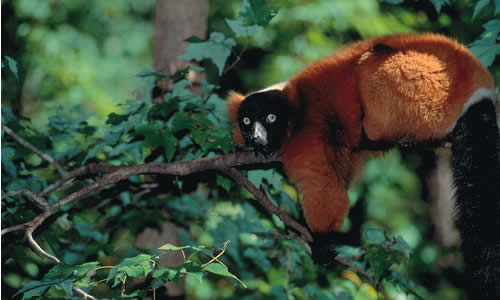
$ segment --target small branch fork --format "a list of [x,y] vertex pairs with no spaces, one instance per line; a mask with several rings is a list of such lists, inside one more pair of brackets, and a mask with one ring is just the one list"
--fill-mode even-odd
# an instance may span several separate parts
[[31,151],[35,153],[48,162],[53,165],[62,176],[66,175],[66,170],[62,167],[60,163],[49,155],[43,152],[38,149],[33,145],[13,132],[10,128],[2,124],[1,126],[2,130],[11,137],[18,143]]
[[[239,152],[199,159],[191,161],[167,163],[151,163],[129,166],[113,166],[105,164],[97,164],[93,163],[68,171],[58,162],[50,156],[44,153],[15,133],[8,126],[2,125],[2,130],[20,144],[34,152],[54,166],[61,175],[60,179],[48,186],[45,190],[38,194],[28,189],[10,191],[3,194],[1,198],[12,197],[22,195],[37,206],[43,211],[31,221],[2,229],[1,235],[20,230],[25,232],[25,236],[32,249],[41,256],[57,263],[61,262],[58,258],[48,253],[42,249],[33,237],[33,232],[49,217],[57,212],[59,208],[83,198],[94,192],[102,189],[106,186],[129,178],[136,175],[147,174],[162,174],[178,176],[184,176],[199,172],[210,170],[218,171],[232,179],[241,186],[249,190],[256,198],[269,212],[278,216],[282,222],[292,229],[287,236],[298,240],[302,245],[307,245],[306,241],[312,241],[312,237],[307,228],[297,222],[276,207],[270,199],[235,168],[243,165],[262,164],[279,161],[278,157],[269,157],[257,156],[252,152]],[[104,174],[93,182],[53,203],[49,203],[45,197],[51,193],[58,190],[69,181],[88,174]],[[95,299],[94,297],[75,287],[75,292],[86,299]],[[306,246],[306,250],[310,253],[310,249]]]

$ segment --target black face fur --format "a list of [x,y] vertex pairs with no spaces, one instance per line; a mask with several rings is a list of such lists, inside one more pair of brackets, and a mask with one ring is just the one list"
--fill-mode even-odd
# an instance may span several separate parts
[[253,147],[257,151],[265,155],[267,155],[279,149],[287,132],[288,122],[288,108],[287,103],[279,90],[271,90],[263,92],[250,94],[241,104],[238,113],[238,120],[240,130],[247,146]]

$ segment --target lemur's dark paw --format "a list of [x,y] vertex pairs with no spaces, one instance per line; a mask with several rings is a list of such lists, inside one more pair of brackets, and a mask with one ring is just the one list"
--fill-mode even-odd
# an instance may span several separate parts
[[335,262],[335,257],[339,254],[335,249],[336,245],[335,244],[335,237],[334,239],[335,234],[329,233],[312,233],[313,239],[311,243],[312,258],[315,264],[322,265],[329,265]]
[[269,152],[261,151],[257,149],[254,149],[254,153],[256,157],[262,156],[266,159],[267,159],[274,156],[277,153],[275,152]]

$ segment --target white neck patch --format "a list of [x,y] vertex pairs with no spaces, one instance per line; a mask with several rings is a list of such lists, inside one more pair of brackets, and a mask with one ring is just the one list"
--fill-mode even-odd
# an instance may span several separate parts
[[[496,101],[495,96],[495,91],[488,88],[479,88],[473,93],[465,103],[463,106],[462,111],[460,115],[457,119],[457,120],[465,114],[468,109],[474,104],[484,99],[489,99],[495,104]],[[448,132],[452,131],[456,125],[456,121],[448,128]]]

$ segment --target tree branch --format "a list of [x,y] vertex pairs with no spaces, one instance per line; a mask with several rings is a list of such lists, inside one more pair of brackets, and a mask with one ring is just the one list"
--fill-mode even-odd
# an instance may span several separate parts
[[22,195],[26,195],[28,199],[42,207],[45,207],[49,205],[47,201],[42,196],[35,194],[35,193],[28,189],[23,189],[21,190],[16,190],[10,191],[4,194],[1,198],[2,200],[6,198],[7,197],[13,197],[22,194]]
[[[215,170],[228,176],[241,186],[245,187],[270,213],[278,216],[283,223],[293,230],[289,233],[289,237],[294,237],[304,245],[308,244],[303,240],[312,241],[312,237],[307,228],[301,225],[276,207],[268,197],[235,168],[245,165],[270,163],[280,161],[277,157],[268,157],[258,156],[253,152],[239,152],[182,162],[164,163],[151,163],[129,166],[114,166],[106,164],[90,164],[80,167],[68,172],[55,160],[12,132],[8,127],[2,125],[3,130],[19,143],[36,153],[55,166],[62,176],[55,182],[48,186],[45,190],[38,194],[28,189],[9,191],[3,195],[2,199],[8,196],[12,197],[20,195],[24,195],[32,202],[40,206],[44,211],[30,221],[25,223],[2,229],[1,235],[24,229],[26,238],[33,251],[46,258],[56,263],[61,263],[60,259],[46,252],[36,241],[33,236],[34,231],[49,217],[58,211],[60,207],[81,199],[96,191],[100,190],[106,186],[129,178],[136,175],[147,174],[161,174],[179,176],[184,176],[209,170]],[[57,190],[67,182],[81,176],[91,174],[104,174],[99,178],[82,188],[65,196],[61,199],[54,203],[50,203],[44,198],[49,194]],[[86,299],[96,299],[75,286],[75,292]],[[310,249],[305,247],[309,254]]]
[[26,237],[29,243],[35,252],[44,257],[51,260],[56,263],[60,263],[61,261],[56,257],[48,253],[44,250],[39,245],[34,239],[32,235],[33,231],[32,228],[31,228],[26,231]]
[[284,223],[300,233],[307,241],[312,241],[312,237],[308,230],[303,226],[298,223],[280,210],[272,202],[263,192],[259,190],[244,176],[235,168],[228,168],[219,170],[230,177],[236,182],[240,185],[244,187],[255,196],[268,211],[273,214],[277,215],[280,219]]
[[45,160],[47,161],[54,166],[61,175],[64,176],[67,172],[56,160],[49,155],[41,151],[33,145],[19,136],[15,133],[8,127],[7,126],[2,124],[1,128],[18,143],[35,153]]
[[[261,156],[257,156],[252,152],[237,152],[229,154],[197,159],[192,161],[168,163],[149,163],[140,165],[128,166],[114,166],[102,164],[90,164],[67,173],[55,183],[48,187],[42,194],[45,195],[55,190],[65,182],[76,177],[88,174],[107,173],[106,175],[84,187],[66,196],[60,200],[52,204],[43,205],[44,209],[43,213],[36,217],[33,221],[23,224],[23,226],[18,225],[2,230],[2,235],[17,230],[30,230],[33,232],[44,220],[56,212],[60,207],[80,199],[93,192],[100,190],[106,186],[129,178],[132,176],[143,174],[161,174],[181,176],[189,175],[193,173],[211,170],[219,171],[232,178],[240,185],[246,188],[261,202],[264,207],[272,213],[277,215],[285,224],[300,233],[306,240],[311,241],[312,237],[307,229],[278,209],[266,196],[263,192],[259,190],[251,183],[238,171],[233,167],[251,164],[276,162],[279,158],[273,157],[266,158]],[[25,191],[22,193],[33,195],[31,191]],[[18,190],[13,192],[21,193]]]

